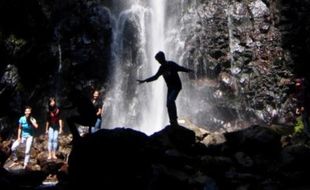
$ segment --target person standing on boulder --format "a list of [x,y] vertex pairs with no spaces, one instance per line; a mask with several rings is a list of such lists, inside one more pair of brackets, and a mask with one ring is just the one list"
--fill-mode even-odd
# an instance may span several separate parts
[[103,102],[100,96],[100,91],[98,90],[94,90],[92,94],[92,96],[91,100],[94,106],[95,107],[97,112],[96,113],[97,119],[95,125],[91,128],[91,132],[93,133],[99,130],[100,130],[102,121],[103,106]]
[[17,161],[16,150],[20,143],[26,143],[25,150],[25,154],[23,168],[25,169],[30,159],[30,152],[32,144],[33,138],[33,130],[34,128],[38,128],[38,125],[36,119],[31,115],[32,111],[32,109],[30,106],[26,106],[25,109],[24,113],[25,115],[21,117],[20,117],[19,121],[18,130],[17,139],[13,144],[11,148],[13,155],[13,159],[15,163]]
[[192,70],[181,66],[176,63],[175,62],[166,60],[164,52],[160,51],[155,55],[155,58],[161,65],[159,69],[155,75],[143,80],[138,80],[139,83],[150,82],[157,80],[161,75],[163,76],[165,81],[168,88],[167,97],[167,103],[166,105],[167,107],[170,124],[174,126],[178,126],[177,117],[177,110],[175,102],[177,97],[179,93],[182,88],[182,84],[180,78],[178,74],[179,71],[184,72],[191,72]]
[[58,135],[62,133],[63,125],[62,118],[61,120],[60,113],[61,113],[60,110],[56,104],[56,98],[54,97],[50,97],[48,101],[48,107],[46,125],[46,134],[48,134],[48,159],[57,159],[56,152],[56,151],[58,147]]

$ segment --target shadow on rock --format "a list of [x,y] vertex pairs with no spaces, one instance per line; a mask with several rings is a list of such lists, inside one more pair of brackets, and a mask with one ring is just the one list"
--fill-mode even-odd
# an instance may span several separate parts
[[100,189],[109,187],[111,189],[146,189],[151,171],[150,157],[149,159],[146,148],[145,148],[148,143],[148,136],[140,132],[135,131],[131,129],[122,129],[106,130],[102,129],[95,133],[82,138],[74,145],[69,158],[69,174],[71,183],[74,187],[96,189]]

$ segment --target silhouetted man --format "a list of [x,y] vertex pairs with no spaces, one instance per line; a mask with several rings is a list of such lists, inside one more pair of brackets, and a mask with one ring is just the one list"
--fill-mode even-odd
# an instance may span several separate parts
[[171,125],[178,125],[177,118],[177,111],[175,101],[179,93],[182,88],[182,86],[180,78],[178,74],[178,71],[185,72],[189,72],[193,70],[191,70],[181,66],[176,63],[172,61],[167,61],[165,57],[165,54],[161,51],[155,55],[155,58],[161,65],[159,69],[155,75],[144,80],[138,80],[139,83],[150,82],[156,80],[160,77],[159,76],[163,75],[163,76],[168,88],[167,97],[167,103],[168,113]]

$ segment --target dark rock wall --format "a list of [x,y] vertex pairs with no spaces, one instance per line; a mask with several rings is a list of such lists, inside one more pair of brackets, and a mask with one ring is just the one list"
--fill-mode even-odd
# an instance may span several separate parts
[[63,104],[68,90],[75,86],[81,88],[102,87],[107,76],[110,57],[110,45],[112,40],[111,19],[109,10],[99,3],[94,1],[43,1],[23,1],[15,0],[13,1],[1,1],[0,6],[1,17],[0,26],[0,42],[1,64],[0,71],[1,79],[0,88],[1,106],[0,111],[1,117],[9,117],[12,121],[13,125],[16,125],[16,120],[23,112],[24,105],[32,105],[34,116],[38,118],[43,127],[44,117],[44,113],[48,96],[54,96],[59,97],[58,101]]
[[278,12],[279,12],[277,23],[282,35],[283,41],[283,47],[291,52],[292,58],[294,61],[294,70],[297,75],[309,79],[310,75],[307,71],[306,66],[308,58],[310,51],[310,44],[309,46],[310,39],[309,34],[310,30],[309,26],[310,22],[309,14],[310,8],[310,2],[308,1],[295,0],[291,1],[285,0],[278,0],[277,3]]
[[[201,93],[210,92],[208,103],[202,107],[212,107],[211,111],[200,113],[203,119],[208,115],[215,113],[214,117],[228,123],[237,118],[254,122],[261,122],[267,124],[274,121],[281,122],[287,122],[293,115],[294,103],[290,97],[293,91],[294,77],[299,76],[305,76],[305,70],[302,65],[307,47],[302,39],[306,26],[301,26],[291,29],[296,21],[306,20],[302,14],[306,8],[306,3],[298,3],[294,4],[296,10],[302,9],[301,14],[296,12],[292,15],[286,15],[290,3],[282,1],[263,1],[259,0],[241,1],[217,1],[196,1],[196,3],[188,3],[185,7],[183,15],[179,23],[182,27],[180,40],[185,44],[183,51],[178,54],[182,56],[183,64],[195,70],[190,78],[199,82],[193,85],[198,89],[202,88]],[[303,51],[297,49],[291,50],[298,44]],[[294,21],[294,15],[299,15]],[[226,116],[228,111],[230,116]],[[207,90],[204,86],[208,86]]]

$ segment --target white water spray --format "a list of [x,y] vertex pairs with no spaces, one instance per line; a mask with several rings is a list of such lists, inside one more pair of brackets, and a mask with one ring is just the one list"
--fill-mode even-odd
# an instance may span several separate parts
[[58,58],[59,62],[58,65],[59,63],[58,68],[58,72],[59,74],[62,70],[62,51],[61,44],[58,44]]
[[62,55],[62,47],[60,43],[59,42],[57,46],[58,58],[58,65],[57,72],[55,74],[55,84],[56,82],[55,87],[55,92],[53,92],[55,95],[57,100],[58,99],[61,97],[61,92],[63,87],[62,72],[62,65],[63,67],[62,58],[63,60]]
[[[157,71],[160,65],[156,61],[154,58],[155,54],[159,51],[165,51],[165,36],[164,31],[165,25],[164,27],[165,21],[165,0],[157,0],[155,1],[151,1],[151,5],[152,9],[150,37],[151,42],[149,45],[149,51],[148,56],[150,60],[147,67],[151,67],[151,75],[154,75]],[[151,111],[149,115],[145,115],[143,119],[142,128],[147,129],[150,127],[150,123],[153,125],[151,131],[148,130],[146,131],[152,132],[158,131],[165,126],[165,122],[167,117],[164,117],[167,115],[165,107],[164,81],[161,76],[157,81],[150,83],[152,89],[150,105]]]
[[136,3],[129,9],[121,12],[116,22],[113,50],[113,63],[114,67],[113,74],[111,81],[111,89],[108,93],[105,104],[106,113],[103,119],[103,128],[113,128],[118,127],[133,128],[149,135],[162,129],[165,125],[165,121],[167,117],[165,103],[164,84],[161,78],[151,83],[139,85],[136,80],[149,77],[155,74],[159,68],[159,64],[155,61],[154,57],[157,52],[164,49],[164,11],[164,0],[151,1],[151,7],[144,7]]

